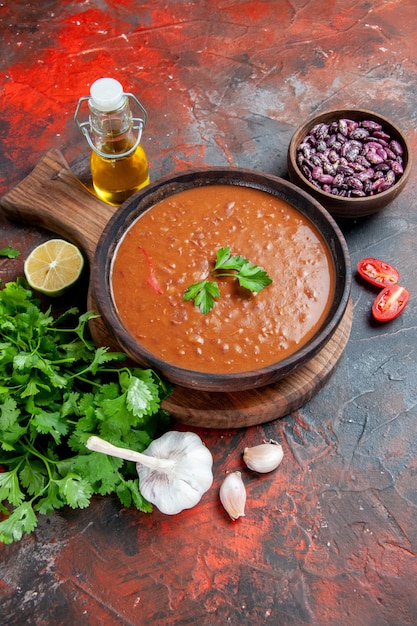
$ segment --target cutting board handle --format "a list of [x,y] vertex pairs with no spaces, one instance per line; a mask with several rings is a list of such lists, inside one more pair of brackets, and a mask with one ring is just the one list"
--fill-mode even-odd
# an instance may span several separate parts
[[81,247],[91,266],[101,233],[117,208],[100,200],[89,191],[72,172],[62,153],[57,148],[47,152],[34,169],[26,178],[0,198],[0,205],[7,217],[12,220],[45,228]]

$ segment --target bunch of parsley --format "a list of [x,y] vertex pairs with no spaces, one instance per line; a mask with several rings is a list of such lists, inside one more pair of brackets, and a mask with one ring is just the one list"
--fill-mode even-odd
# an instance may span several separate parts
[[161,401],[169,395],[171,388],[151,370],[123,366],[120,362],[126,356],[103,347],[96,348],[88,333],[88,321],[96,315],[91,312],[81,314],[73,307],[54,319],[49,308],[45,313],[20,279],[7,284],[0,292],[0,520],[0,541],[7,543],[20,540],[23,534],[32,532],[37,524],[37,514],[48,514],[67,505],[73,508],[87,508],[93,494],[116,494],[124,506],[135,505],[140,511],[149,512],[153,507],[141,496],[134,464],[86,450],[85,444],[90,435],[96,434],[116,445],[141,451],[146,448],[158,432],[168,424],[169,416],[161,407]]

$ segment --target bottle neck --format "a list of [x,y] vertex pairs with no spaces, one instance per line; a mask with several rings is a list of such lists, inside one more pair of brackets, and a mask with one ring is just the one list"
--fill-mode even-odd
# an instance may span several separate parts
[[133,120],[128,100],[126,97],[123,106],[114,111],[108,112],[104,112],[97,109],[89,102],[89,107],[90,111],[89,120],[94,146],[99,150],[107,154],[117,154],[124,153],[132,148],[135,142],[133,131]]
[[[146,110],[136,97],[130,93],[125,93],[120,107],[112,111],[103,111],[96,107],[90,97],[83,97],[79,99],[74,118],[80,130],[85,137],[91,149],[103,158],[121,159],[133,154],[140,144],[142,134],[147,118]],[[89,113],[88,121],[80,121],[79,116],[83,103],[88,103]],[[133,101],[141,112],[141,117],[133,117],[131,112],[129,99]]]

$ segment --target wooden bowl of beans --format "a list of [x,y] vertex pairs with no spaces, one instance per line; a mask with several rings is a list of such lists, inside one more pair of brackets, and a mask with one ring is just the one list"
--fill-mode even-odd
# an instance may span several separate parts
[[[250,170],[230,168],[209,168],[182,173],[156,181],[124,203],[106,225],[96,250],[92,291],[99,312],[111,335],[134,362],[154,369],[176,385],[205,391],[224,392],[256,388],[274,383],[309,362],[330,340],[343,318],[350,297],[351,273],[348,249],[340,228],[329,214],[314,198],[289,181]],[[248,288],[247,279],[262,277],[264,271],[270,279],[262,287]]]
[[314,197],[336,218],[359,218],[376,213],[392,202],[405,186],[411,170],[411,153],[406,137],[392,122],[382,116],[370,111],[357,109],[341,109],[324,112],[304,123],[296,131],[291,140],[288,151],[288,172],[290,180],[307,191]]

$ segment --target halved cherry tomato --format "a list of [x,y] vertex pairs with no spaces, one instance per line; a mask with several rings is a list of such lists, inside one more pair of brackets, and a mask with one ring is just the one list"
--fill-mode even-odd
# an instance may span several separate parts
[[400,285],[395,284],[384,288],[376,298],[372,307],[372,313],[375,319],[379,321],[390,321],[400,314],[408,303],[410,295],[408,290]]
[[363,258],[358,262],[357,269],[360,276],[372,284],[379,287],[384,287],[398,283],[400,275],[396,268],[376,258]]

